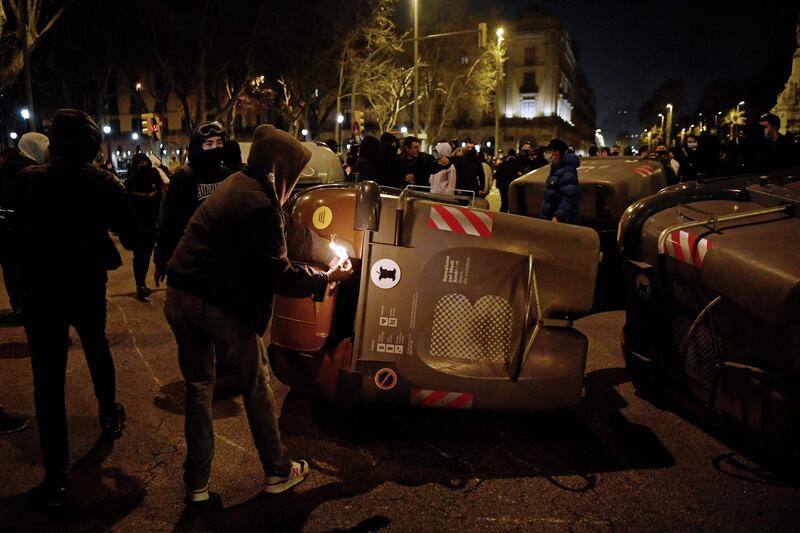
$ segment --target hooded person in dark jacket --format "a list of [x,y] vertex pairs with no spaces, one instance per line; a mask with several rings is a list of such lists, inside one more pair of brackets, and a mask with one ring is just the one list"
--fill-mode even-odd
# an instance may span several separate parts
[[580,162],[576,155],[567,152],[567,145],[562,139],[554,139],[549,144],[545,152],[545,159],[551,163],[550,173],[547,179],[544,197],[540,209],[540,218],[565,223],[579,225],[581,221],[580,208],[580,191],[577,172]]
[[[47,137],[39,133],[29,132],[21,136],[18,145],[19,149],[10,148],[2,153],[2,166],[0,166],[0,205],[5,209],[11,208],[6,197],[6,190],[10,188],[22,170],[30,166],[43,164],[47,158],[49,141]],[[0,229],[0,263],[2,267],[4,283],[15,320],[21,322],[24,303],[24,293],[21,283],[19,262],[14,252],[14,235],[6,223]]]
[[351,179],[354,173],[358,173],[358,181],[372,180],[378,182],[380,177],[381,155],[381,150],[380,141],[376,138],[367,134],[362,140],[359,148],[358,159],[352,168]]
[[179,242],[188,223],[198,206],[209,197],[231,172],[221,165],[224,157],[225,130],[219,122],[206,122],[195,128],[190,141],[187,163],[172,175],[169,186],[162,202],[154,258],[156,286],[164,279],[167,264]]
[[398,151],[399,147],[399,140],[392,134],[388,132],[384,132],[380,138],[380,166],[378,184],[401,189],[405,188],[406,184],[402,176],[400,176]]
[[456,189],[472,191],[477,195],[482,196],[485,182],[485,174],[481,163],[478,159],[475,145],[472,141],[468,141],[462,155],[453,159],[456,169],[457,176],[456,185]]
[[133,266],[137,297],[141,301],[145,302],[152,291],[146,286],[146,280],[150,259],[156,239],[159,209],[162,198],[162,179],[146,154],[136,153],[130,163],[128,176],[125,184],[133,209],[142,232],[141,239],[133,254]]
[[125,248],[131,249],[138,243],[139,230],[122,185],[115,176],[90,164],[99,148],[101,135],[96,123],[82,111],[63,108],[51,120],[50,164],[31,166],[22,171],[9,192],[15,211],[13,227],[19,235],[17,252],[23,272],[22,281],[26,295],[25,327],[31,354],[36,412],[45,472],[45,481],[28,494],[34,504],[52,507],[64,506],[67,498],[68,438],[64,393],[66,375],[69,327],[73,326],[80,337],[98,402],[101,430],[104,437],[112,439],[121,437],[124,412],[115,399],[116,388],[114,364],[105,333],[107,270],[117,269],[122,263],[120,255],[109,235],[109,230],[115,231]]
[[261,360],[259,344],[269,322],[274,294],[322,299],[329,283],[346,279],[352,274],[349,263],[342,269],[336,268],[323,272],[293,264],[287,259],[286,222],[283,208],[311,155],[310,151],[286,133],[268,125],[256,128],[246,168],[228,178],[194,214],[168,266],[168,287],[165,305],[165,313],[176,337],[180,367],[186,382],[186,432],[187,454],[184,470],[188,502],[207,501],[213,446],[211,406],[215,375],[215,356],[225,360],[237,379],[255,443],[266,477],[264,492],[279,493],[302,481],[310,473],[306,461],[293,462],[281,441],[271,393]]

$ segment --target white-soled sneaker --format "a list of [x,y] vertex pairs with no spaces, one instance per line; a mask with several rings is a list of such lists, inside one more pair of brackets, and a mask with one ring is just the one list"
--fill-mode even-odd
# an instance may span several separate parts
[[304,460],[292,462],[290,473],[285,476],[266,476],[263,492],[271,494],[277,494],[285,491],[298,484],[308,477],[310,470],[308,463]]
[[190,504],[200,503],[208,501],[210,497],[209,488],[208,482],[204,487],[197,489],[192,489],[187,486],[186,502]]

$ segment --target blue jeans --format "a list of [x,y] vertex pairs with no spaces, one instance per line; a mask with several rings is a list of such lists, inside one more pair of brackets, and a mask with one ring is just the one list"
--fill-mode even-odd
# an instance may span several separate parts
[[211,405],[215,380],[215,359],[227,363],[241,392],[252,436],[266,475],[285,475],[292,468],[288,452],[282,443],[275,413],[273,397],[262,362],[260,349],[261,339],[237,319],[190,293],[170,286],[166,293],[165,314],[177,341],[180,368],[186,384],[186,399],[185,432],[187,455],[184,465],[184,480],[190,489],[200,489],[208,483],[214,451],[214,437]]

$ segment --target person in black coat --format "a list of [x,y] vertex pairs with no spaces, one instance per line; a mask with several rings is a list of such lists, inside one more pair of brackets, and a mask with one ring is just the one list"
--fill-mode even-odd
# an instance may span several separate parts
[[398,153],[399,147],[399,141],[394,135],[388,132],[384,132],[380,138],[380,165],[379,176],[377,181],[380,185],[403,189],[406,185],[400,170],[400,162]]
[[351,179],[355,181],[353,175],[357,173],[358,177],[357,181],[361,181],[370,180],[378,182],[380,178],[381,158],[381,150],[380,141],[376,138],[370,135],[366,135],[359,146],[358,159],[352,168],[351,175]]
[[90,164],[100,146],[101,134],[95,122],[81,110],[62,109],[53,116],[50,129],[50,164],[31,166],[22,171],[8,193],[15,211],[12,227],[19,235],[16,252],[21,263],[26,301],[24,320],[31,355],[36,413],[45,473],[45,481],[28,493],[32,503],[53,508],[67,503],[68,438],[64,391],[66,375],[69,327],[73,326],[79,335],[90,371],[99,409],[99,419],[103,437],[113,439],[121,437],[124,411],[116,401],[115,368],[105,333],[107,271],[118,268],[123,262],[108,230],[115,231],[125,249],[133,249],[139,241],[139,229],[122,185],[115,176]]
[[517,173],[518,165],[516,158],[516,150],[510,149],[503,161],[499,164],[495,174],[495,179],[501,198],[501,204],[500,211],[506,213],[509,211],[508,198],[510,183],[518,177]]
[[224,127],[217,121],[201,123],[193,132],[188,151],[188,162],[172,175],[169,186],[162,202],[158,228],[158,234],[154,253],[155,281],[158,287],[165,276],[167,264],[179,242],[190,219],[200,204],[210,196],[231,172],[221,165],[224,155],[224,144],[226,136]]
[[129,168],[129,172],[125,185],[135,214],[141,229],[141,239],[133,254],[133,266],[137,297],[141,301],[145,302],[152,292],[146,285],[146,279],[151,255],[155,244],[160,203],[162,199],[162,181],[158,173],[147,156],[141,153],[133,155]]
[[[24,304],[24,292],[21,285],[19,262],[15,256],[13,241],[15,237],[8,223],[8,219],[11,215],[10,211],[3,217],[6,219],[0,228],[0,265],[2,265],[3,279],[15,321],[19,323],[22,319]],[[0,156],[1,163],[0,169],[0,203],[3,209],[10,210],[11,206],[5,192],[10,189],[20,172],[25,168],[37,164],[33,159],[26,156],[15,148],[7,148]]]
[[465,190],[474,192],[476,196],[483,196],[483,191],[485,183],[485,174],[481,163],[478,158],[474,143],[468,142],[463,151],[463,155],[453,158],[456,169],[456,189],[461,190]]

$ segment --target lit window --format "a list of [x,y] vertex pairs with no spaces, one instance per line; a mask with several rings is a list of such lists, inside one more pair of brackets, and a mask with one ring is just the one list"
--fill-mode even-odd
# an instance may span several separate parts
[[521,116],[526,119],[530,119],[534,118],[535,113],[535,109],[536,99],[532,98],[523,98],[521,102]]

